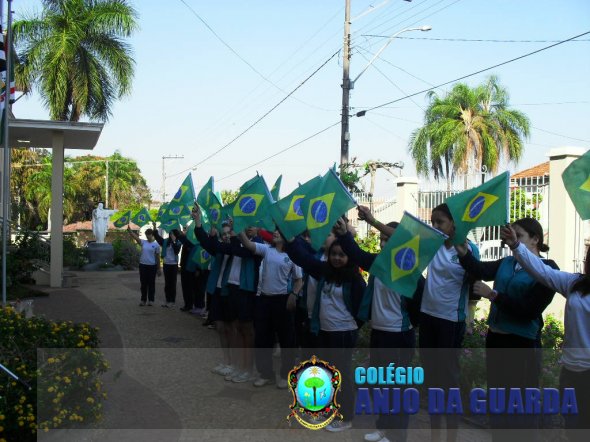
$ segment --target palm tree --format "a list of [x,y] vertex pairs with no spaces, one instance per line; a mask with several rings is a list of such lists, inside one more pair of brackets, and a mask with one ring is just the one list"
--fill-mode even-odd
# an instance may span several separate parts
[[468,174],[470,164],[474,163],[476,171],[484,166],[491,172],[497,172],[501,156],[510,161],[518,162],[523,152],[523,140],[529,136],[530,125],[527,117],[520,111],[509,108],[509,97],[506,89],[500,86],[496,76],[491,76],[485,83],[474,88],[461,83],[456,84],[448,94],[442,98],[432,91],[428,96],[430,103],[425,113],[425,124],[412,133],[409,144],[409,151],[416,164],[416,170],[419,175],[427,176],[432,172],[435,179],[446,178],[449,183],[456,174]]
[[29,93],[35,86],[39,91],[53,120],[78,121],[83,114],[92,120],[108,121],[114,100],[130,93],[134,67],[134,63],[129,45],[123,41],[137,28],[137,12],[124,0],[43,0],[43,11],[15,22],[13,26],[15,43],[21,59],[21,64],[15,68],[17,87]]

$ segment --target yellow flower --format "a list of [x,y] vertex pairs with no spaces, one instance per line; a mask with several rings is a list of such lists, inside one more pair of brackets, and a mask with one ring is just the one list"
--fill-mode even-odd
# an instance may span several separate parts
[[47,362],[50,364],[55,363],[55,358],[50,357],[50,358],[47,359]]
[[50,387],[46,390],[49,392],[53,392],[55,390],[54,387]]
[[4,427],[0,426],[0,432],[3,432],[4,431]]
[[94,403],[94,399],[91,397],[89,397],[85,400],[89,403],[92,404]]
[[90,336],[86,335],[84,335],[83,338],[86,342],[87,341],[90,339]]
[[0,414],[0,421],[3,421],[5,418],[6,417],[2,414]]
[[70,381],[69,377],[64,377],[63,379],[64,383],[69,384],[70,384],[71,380]]

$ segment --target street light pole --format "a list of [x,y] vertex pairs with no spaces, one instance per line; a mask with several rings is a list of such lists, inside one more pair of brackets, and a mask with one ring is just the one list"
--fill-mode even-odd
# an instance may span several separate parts
[[427,25],[419,27],[407,28],[397,32],[388,38],[387,42],[383,45],[368,63],[354,79],[350,80],[349,74],[350,68],[350,0],[346,0],[345,14],[344,35],[343,65],[342,102],[341,142],[341,154],[340,165],[341,169],[349,162],[349,143],[350,139],[349,124],[349,112],[350,90],[354,88],[355,83],[359,78],[373,63],[394,39],[402,33],[419,30],[422,31],[428,31],[433,28]]
[[184,155],[164,155],[166,156],[162,156],[162,174],[161,191],[161,195],[162,201],[160,202],[164,203],[166,200],[165,179],[166,181],[165,166],[165,160],[168,159],[184,159]]
[[350,138],[349,129],[349,111],[350,89],[350,79],[349,75],[350,67],[350,0],[345,0],[345,18],[344,27],[343,60],[342,100],[341,129],[341,153],[340,164],[341,170],[349,162],[349,142]]

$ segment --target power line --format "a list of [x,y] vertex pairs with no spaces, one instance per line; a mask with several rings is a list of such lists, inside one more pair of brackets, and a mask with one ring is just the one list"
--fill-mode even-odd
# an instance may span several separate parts
[[565,135],[553,132],[538,128],[539,127],[532,126],[532,128],[549,134],[565,138],[577,141],[588,143],[590,143],[590,140],[581,139],[572,137]]
[[[483,42],[506,43],[553,43],[560,42],[560,40],[512,40],[490,39],[477,39],[455,38],[444,38],[422,37],[403,37],[401,36],[397,39],[417,40],[440,41],[472,42]],[[365,37],[380,38],[389,38],[389,36],[382,35],[368,34],[362,34],[361,36]],[[590,41],[590,39],[580,39],[574,41],[582,42],[586,42]]]
[[[255,73],[265,81],[270,84],[282,93],[286,93],[286,91],[263,74],[255,67],[243,57],[231,46],[224,40],[217,33],[191,6],[187,4],[185,0],[180,0],[193,14],[215,37],[219,41]],[[305,102],[295,97],[295,99],[305,105],[315,108],[317,108],[316,106]]]
[[197,167],[209,159],[223,151],[259,123],[284,102],[301,87],[318,72],[333,58],[341,51],[339,50],[333,54],[320,66],[285,97],[248,127],[226,144],[209,155],[193,166],[185,169],[175,174],[170,175],[170,177],[177,176],[182,174]]
[[303,143],[315,137],[340,124],[340,120],[306,138],[286,148],[279,151],[274,154],[267,157],[240,170],[229,175],[223,177],[215,181],[218,182],[231,177],[247,170],[255,166],[275,157]]
[[590,30],[583,33],[559,42],[525,54],[480,70],[434,86],[405,96],[361,111],[365,113],[406,99],[447,85],[476,75],[490,70],[510,63],[527,57],[546,50],[565,43],[578,38],[582,36],[590,34]]

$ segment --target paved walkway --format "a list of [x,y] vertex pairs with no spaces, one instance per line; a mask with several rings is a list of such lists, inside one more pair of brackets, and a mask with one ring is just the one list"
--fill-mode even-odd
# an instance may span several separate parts
[[[373,426],[373,418],[365,417],[355,419],[355,430],[335,434],[319,431],[315,432],[303,429],[296,423],[290,428],[286,422],[291,396],[289,392],[270,386],[258,389],[249,384],[232,384],[209,371],[221,358],[216,332],[201,326],[202,319],[178,310],[161,308],[163,297],[163,278],[157,280],[155,307],[139,307],[139,280],[137,272],[78,272],[79,286],[71,289],[47,289],[51,296],[35,299],[35,313],[53,319],[83,321],[100,328],[101,345],[111,367],[104,377],[108,399],[105,403],[104,420],[92,429],[50,431],[39,439],[51,441],[80,440],[123,441],[227,441],[231,440],[242,441],[362,441],[364,433]],[[421,413],[412,418],[412,426],[421,428],[409,431],[409,441],[429,440],[428,417]],[[490,440],[487,431],[465,427],[460,432],[460,441]]]

